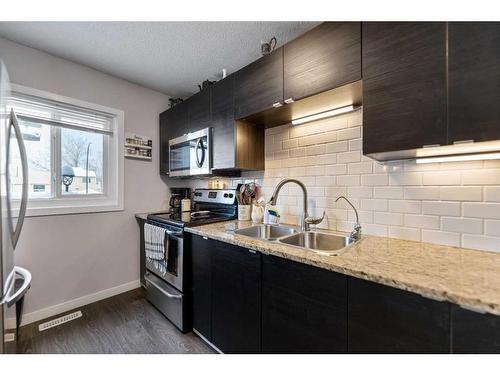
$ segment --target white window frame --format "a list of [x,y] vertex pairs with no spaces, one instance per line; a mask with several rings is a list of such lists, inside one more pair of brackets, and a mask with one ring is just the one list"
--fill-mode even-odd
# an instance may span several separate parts
[[[112,117],[112,124],[113,134],[108,136],[107,147],[103,148],[105,166],[103,170],[103,179],[105,191],[101,194],[82,195],[74,194],[48,198],[29,199],[26,216],[29,217],[55,215],[120,211],[124,211],[124,147],[124,111],[64,96],[16,84],[11,84],[11,90],[16,92],[83,108],[106,113]],[[55,144],[54,138],[60,141],[60,137],[54,137],[54,132],[60,132],[62,128],[52,127],[52,142],[51,159],[52,173],[60,174],[60,161],[56,159],[60,152],[54,152],[56,147],[60,148],[61,144]],[[54,184],[54,188],[60,191],[61,186]]]

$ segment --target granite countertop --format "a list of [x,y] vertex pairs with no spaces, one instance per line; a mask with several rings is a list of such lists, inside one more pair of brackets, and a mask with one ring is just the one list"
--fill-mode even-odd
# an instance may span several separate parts
[[256,239],[226,232],[225,227],[228,223],[235,223],[237,229],[250,226],[251,222],[240,222],[236,220],[231,222],[222,222],[195,227],[185,228],[189,232],[255,250],[265,254],[269,254],[311,265],[419,294],[429,298],[451,302],[472,310],[500,315],[500,254],[411,241],[371,236],[365,236],[339,256],[323,256],[310,251],[273,242]]
[[138,219],[143,220],[147,220],[147,215],[148,217],[149,213],[136,213],[135,216]]

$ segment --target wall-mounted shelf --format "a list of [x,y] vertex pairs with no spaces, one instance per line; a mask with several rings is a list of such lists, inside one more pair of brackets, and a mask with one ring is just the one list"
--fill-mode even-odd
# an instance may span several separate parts
[[137,155],[130,155],[126,154],[125,157],[128,158],[133,159],[150,160],[148,161],[152,160],[152,157]]
[[125,138],[125,143],[124,145],[125,149],[124,156],[128,158],[135,159],[145,160],[152,161],[152,139],[148,137],[132,133],[126,133]]
[[125,143],[125,147],[137,148],[142,149],[151,150],[152,148],[152,146],[141,145],[135,144]]

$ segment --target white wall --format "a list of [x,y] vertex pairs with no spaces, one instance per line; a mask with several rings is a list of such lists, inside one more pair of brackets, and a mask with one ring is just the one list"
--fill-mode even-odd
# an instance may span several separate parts
[[125,284],[139,280],[138,251],[139,233],[134,213],[152,211],[166,207],[168,196],[168,188],[158,173],[158,114],[167,108],[168,96],[97,71],[0,38],[0,53],[7,67],[12,82],[26,86],[122,110],[125,114],[125,130],[153,137],[153,162],[125,159],[125,211],[118,212],[27,218],[15,255],[17,264],[30,270],[33,275],[33,285],[26,298],[25,310],[29,319],[32,312]]
[[[362,111],[298,126],[285,125],[266,130],[266,172],[245,173],[244,179],[227,180],[229,185],[254,180],[262,185],[264,195],[269,198],[278,182],[284,177],[295,177],[304,182],[308,188],[310,214],[320,216],[326,209],[326,219],[320,226],[324,228],[343,231],[351,231],[354,224],[354,212],[343,202],[335,203],[336,196],[345,195],[350,199],[359,211],[363,233],[491,251],[500,251],[500,160],[429,164],[417,164],[413,161],[380,164],[362,155]],[[297,186],[289,185],[283,188],[278,201],[284,222],[296,224],[302,211],[302,192]],[[192,186],[207,184],[207,180],[192,181]]]

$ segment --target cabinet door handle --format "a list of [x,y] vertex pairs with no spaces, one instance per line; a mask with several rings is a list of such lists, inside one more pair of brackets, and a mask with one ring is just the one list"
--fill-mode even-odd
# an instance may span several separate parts
[[249,249],[248,251],[253,254],[256,254],[256,251],[254,250]]
[[201,237],[205,240],[208,240],[208,237],[205,236]]
[[283,101],[287,104],[290,104],[294,102],[294,99],[293,98],[289,98]]
[[275,108],[281,107],[283,104],[280,102],[276,102],[275,104],[274,102],[272,106]]

